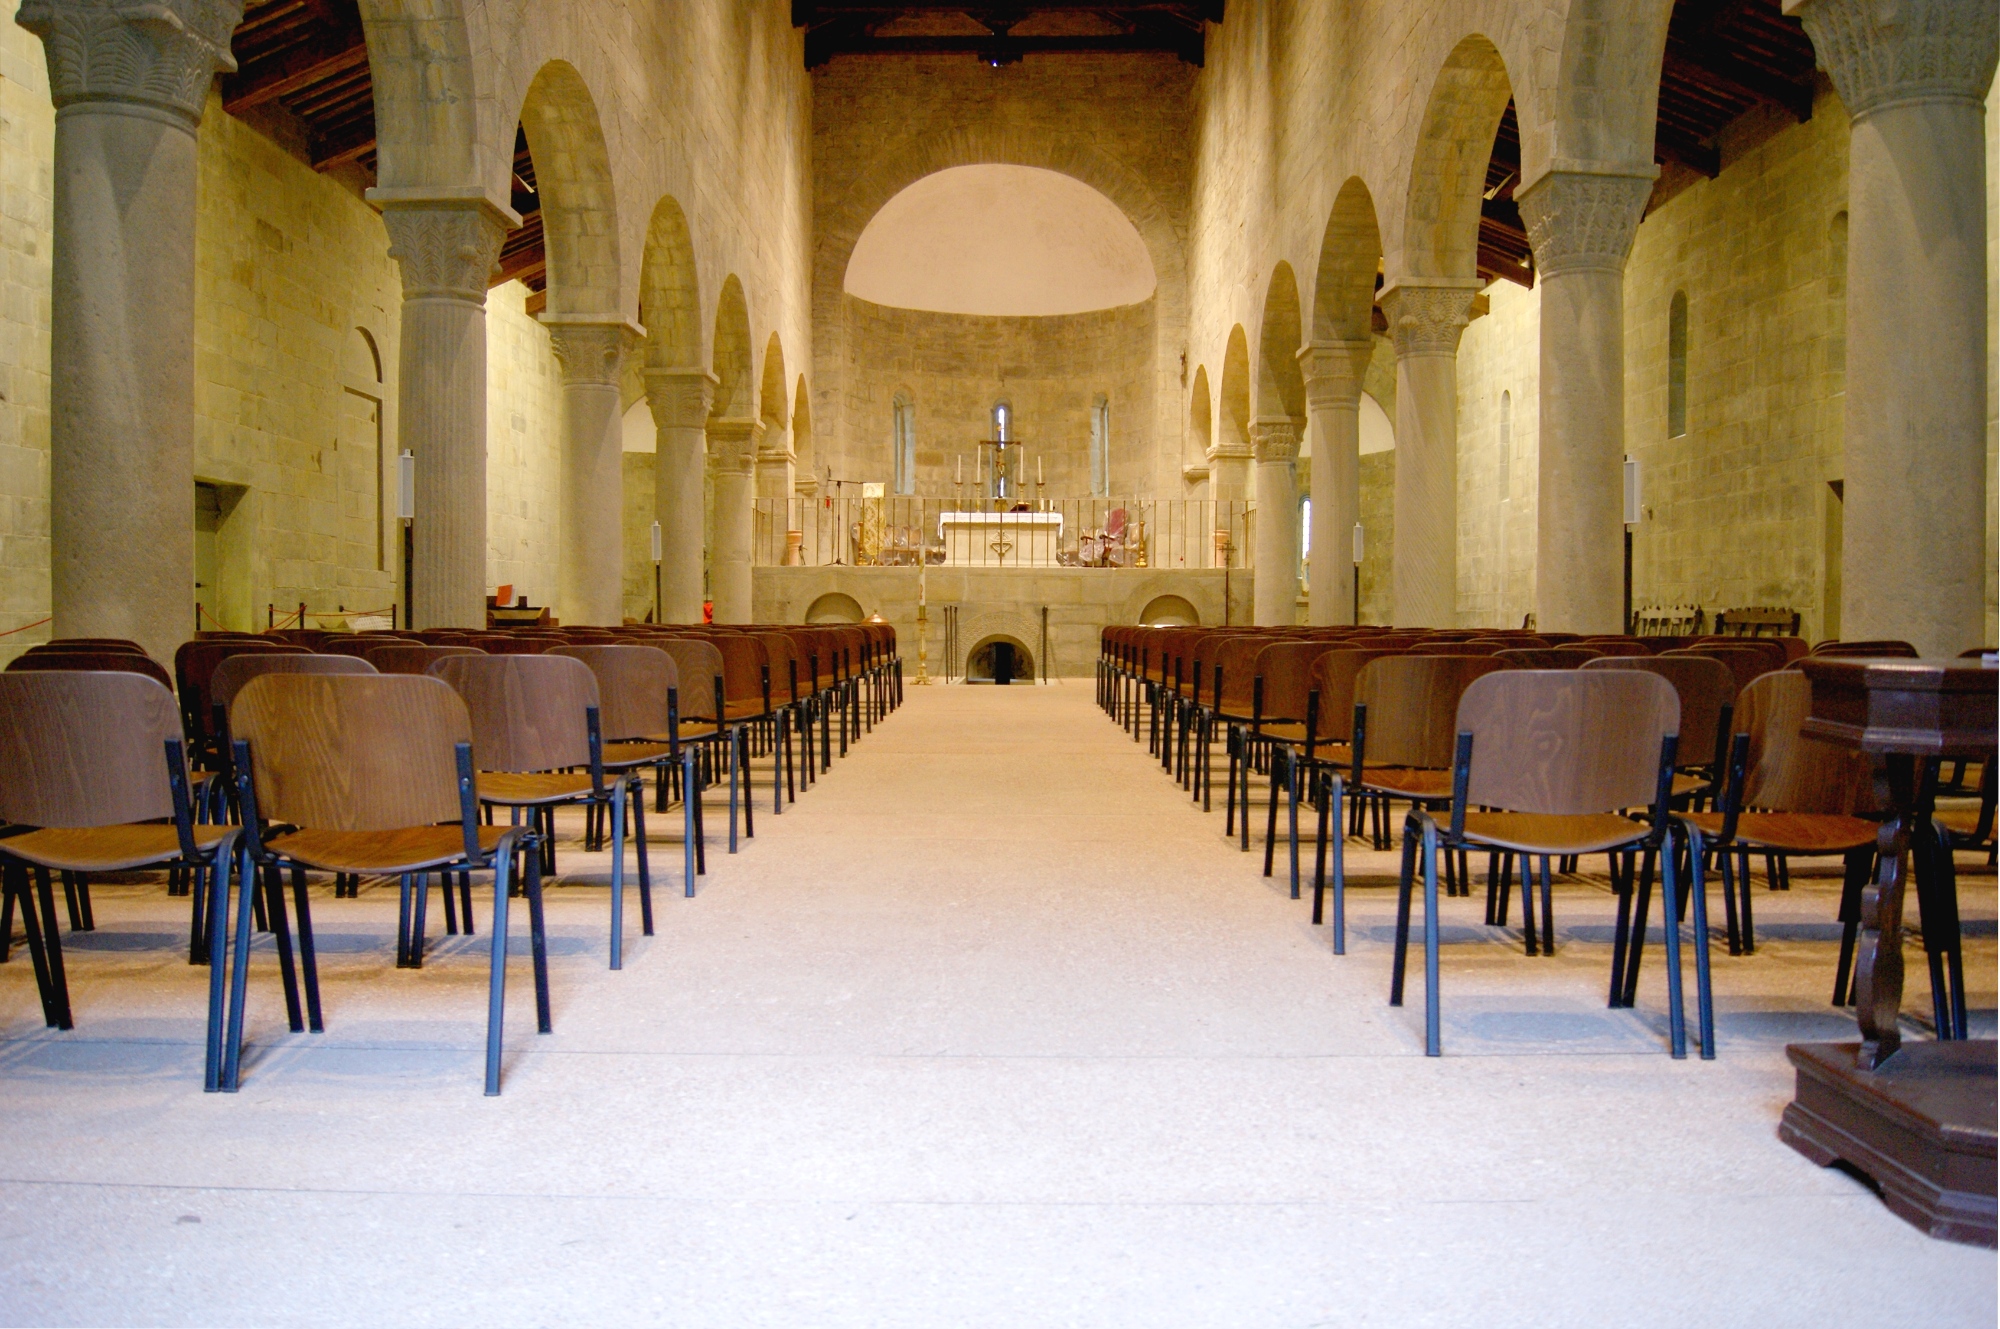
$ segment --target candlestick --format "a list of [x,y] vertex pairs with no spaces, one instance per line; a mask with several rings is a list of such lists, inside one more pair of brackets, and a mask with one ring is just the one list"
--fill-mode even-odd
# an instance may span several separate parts
[[955,483],[963,484],[963,468],[962,464],[963,460],[962,454],[956,455],[956,464]]
[[1043,476],[1042,458],[1038,453],[1037,460],[1037,482],[1038,486],[1044,483]]

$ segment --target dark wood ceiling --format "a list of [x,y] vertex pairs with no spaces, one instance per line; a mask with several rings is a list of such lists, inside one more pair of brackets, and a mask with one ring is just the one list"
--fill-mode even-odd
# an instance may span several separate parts
[[[849,54],[960,53],[994,64],[1013,63],[1028,54],[1072,52],[1163,52],[1198,66],[1203,60],[1205,24],[1222,20],[1225,0],[1024,0],[1014,3],[980,3],[976,0],[792,0],[792,22],[804,30],[807,67]],[[1778,0],[1677,0],[1670,23],[1660,87],[1655,155],[1667,175],[1715,176],[1722,168],[1718,143],[1724,129],[1758,108],[1774,108],[1773,125],[1810,118],[1813,92],[1813,50],[1798,22],[1781,14]],[[356,0],[249,0],[232,44],[240,69],[222,80],[225,110],[257,121],[279,113],[292,125],[315,169],[357,168],[370,183],[375,173],[375,128],[370,74]],[[1521,168],[1518,126],[1511,102],[1503,116],[1489,162],[1478,241],[1479,274],[1533,285],[1532,257],[1513,192]],[[541,298],[547,274],[534,170],[524,136],[517,134],[513,204],[525,223],[504,242],[497,282],[519,277]]]

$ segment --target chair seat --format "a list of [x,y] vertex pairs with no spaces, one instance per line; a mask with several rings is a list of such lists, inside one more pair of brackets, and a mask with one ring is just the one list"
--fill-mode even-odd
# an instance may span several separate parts
[[751,700],[724,700],[724,719],[729,720],[745,720],[763,718],[767,713],[761,699]]
[[605,743],[602,750],[602,764],[606,770],[623,770],[634,766],[651,764],[670,759],[675,753],[669,743],[647,740]]
[[[57,871],[104,872],[130,870],[181,858],[181,841],[174,825],[141,823],[83,828],[47,828],[0,840],[0,849],[27,862]],[[207,849],[235,828],[226,826],[198,825],[191,827],[196,844]]]
[[1364,768],[1362,785],[1365,789],[1394,796],[1426,800],[1449,799],[1453,792],[1453,772],[1447,769],[1389,768]]
[[1713,783],[1709,776],[1686,773],[1677,773],[1672,778],[1671,797],[1678,798],[1709,789]]
[[480,772],[477,776],[477,793],[480,801],[510,806],[525,806],[572,801],[591,794],[594,789],[589,772]]
[[1506,812],[1467,812],[1463,823],[1466,839],[1485,845],[1529,853],[1561,855],[1601,852],[1628,844],[1651,833],[1651,826],[1614,814],[1555,815]]
[[[268,848],[286,858],[312,868],[336,872],[395,873],[426,870],[464,859],[464,831],[456,824],[364,832],[305,829],[267,841]],[[477,829],[481,850],[490,853],[513,827],[480,825]]]
[[[1836,814],[1776,813],[1740,813],[1736,827],[1736,842],[1756,849],[1805,854],[1832,854],[1875,844],[1880,824],[1861,818]],[[1723,819],[1720,813],[1700,813],[1685,817],[1709,837],[1720,836]]]

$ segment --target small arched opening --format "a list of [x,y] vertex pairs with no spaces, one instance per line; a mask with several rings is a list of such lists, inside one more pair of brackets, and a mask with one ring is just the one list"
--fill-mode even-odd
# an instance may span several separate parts
[[864,621],[865,615],[861,605],[851,596],[838,591],[821,595],[812,601],[806,612],[805,623],[809,625],[836,625],[857,624]]
[[1010,684],[1017,679],[1032,681],[1035,676],[1034,660],[1026,645],[1010,635],[996,634],[981,640],[973,646],[966,659],[965,678],[968,683]]
[[1199,613],[1191,603],[1182,596],[1169,594],[1158,596],[1149,601],[1140,614],[1139,621],[1142,626],[1165,627],[1188,627],[1200,625]]

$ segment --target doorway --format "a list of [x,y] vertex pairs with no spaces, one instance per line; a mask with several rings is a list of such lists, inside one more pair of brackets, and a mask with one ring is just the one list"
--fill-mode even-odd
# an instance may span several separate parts
[[965,678],[968,683],[989,683],[1007,686],[1017,679],[1033,680],[1035,676],[1032,656],[1025,645],[1010,637],[998,636],[982,640],[968,655]]
[[196,630],[252,629],[248,577],[248,521],[242,501],[247,491],[243,486],[196,480],[194,496]]
[[1820,640],[1838,639],[1841,628],[1842,568],[1842,550],[1844,535],[1844,479],[1827,481],[1823,526],[1822,582],[1820,590]]

